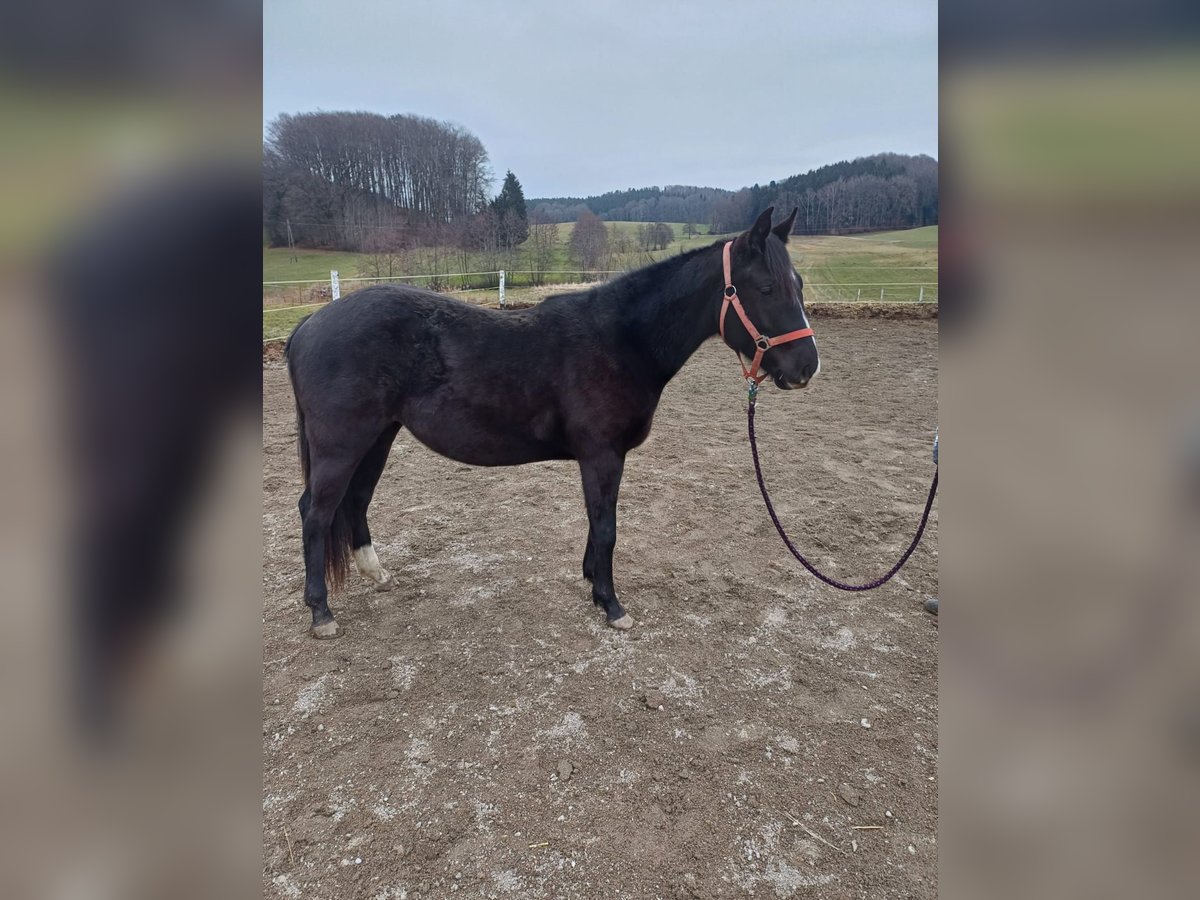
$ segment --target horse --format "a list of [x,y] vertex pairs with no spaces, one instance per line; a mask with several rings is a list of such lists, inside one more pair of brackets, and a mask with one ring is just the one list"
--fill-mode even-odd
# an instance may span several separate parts
[[[531,308],[515,311],[490,310],[426,290],[391,285],[367,287],[322,308],[295,327],[284,348],[295,397],[300,464],[305,486],[299,501],[305,570],[304,600],[312,615],[311,636],[335,637],[340,629],[329,607],[327,586],[342,587],[352,557],[358,572],[384,591],[395,584],[374,551],[366,514],[393,443],[402,427],[435,453],[475,466],[510,466],[546,460],[576,460],[590,526],[581,569],[608,624],[623,632],[634,624],[614,589],[612,561],[617,535],[616,507],[626,454],[646,441],[663,389],[705,341],[718,334],[743,359],[754,358],[753,370],[742,370],[753,383],[769,376],[779,389],[803,388],[818,373],[820,361],[803,302],[803,284],[785,248],[797,211],[772,228],[772,206],[738,237],[653,263],[583,291],[552,296]],[[725,317],[731,303],[738,315]]]

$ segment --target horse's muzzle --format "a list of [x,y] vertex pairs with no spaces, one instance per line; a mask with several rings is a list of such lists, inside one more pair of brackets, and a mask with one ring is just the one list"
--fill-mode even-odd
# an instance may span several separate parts
[[773,375],[772,378],[777,387],[782,390],[805,389],[811,379],[807,378],[797,382],[789,382],[785,380],[779,375]]

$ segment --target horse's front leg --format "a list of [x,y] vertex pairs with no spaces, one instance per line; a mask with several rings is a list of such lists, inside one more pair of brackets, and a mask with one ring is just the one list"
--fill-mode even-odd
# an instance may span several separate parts
[[603,454],[581,460],[580,466],[590,527],[589,550],[585,558],[585,566],[591,557],[593,602],[604,609],[608,623],[616,629],[626,630],[632,627],[633,621],[618,600],[613,583],[612,560],[616,539],[616,512],[618,493],[624,465],[624,454]]

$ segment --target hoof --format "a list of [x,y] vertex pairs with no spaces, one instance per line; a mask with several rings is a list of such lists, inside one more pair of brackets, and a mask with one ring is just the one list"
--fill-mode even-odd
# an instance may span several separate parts
[[389,573],[384,570],[380,570],[381,579],[376,577],[368,576],[374,584],[374,590],[378,592],[387,592],[392,590],[396,584],[395,580]]
[[310,630],[311,636],[318,639],[329,639],[337,637],[340,632],[337,622],[332,620],[318,625],[313,625]]
[[608,620],[607,624],[613,628],[622,631],[630,630],[634,626],[634,621],[630,615],[626,614],[619,618],[614,620]]

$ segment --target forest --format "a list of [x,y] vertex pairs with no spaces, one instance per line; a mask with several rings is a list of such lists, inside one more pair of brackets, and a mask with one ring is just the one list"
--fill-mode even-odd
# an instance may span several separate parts
[[938,162],[928,156],[911,156],[888,153],[835,163],[764,185],[757,184],[734,191],[707,187],[675,186],[632,189],[588,197],[531,198],[528,203],[533,213],[555,222],[574,222],[584,208],[609,221],[678,222],[706,226],[711,234],[728,233],[747,228],[761,209],[772,205],[781,210],[800,209],[795,229],[798,234],[843,234],[875,230],[919,227],[938,223]]
[[931,157],[885,153],[839,162],[779,180],[737,189],[675,185],[614,191],[595,196],[525,199],[519,180],[509,170],[496,197],[491,196],[495,180],[487,151],[478,136],[455,124],[413,115],[385,116],[367,112],[315,112],[279,116],[269,124],[263,150],[263,206],[265,242],[269,245],[375,252],[434,245],[497,253],[510,251],[538,232],[535,226],[590,221],[652,223],[642,241],[655,243],[654,227],[670,222],[684,224],[688,233],[726,234],[747,228],[762,208],[799,209],[795,231],[804,234],[842,234],[933,225],[938,223],[938,162]]

